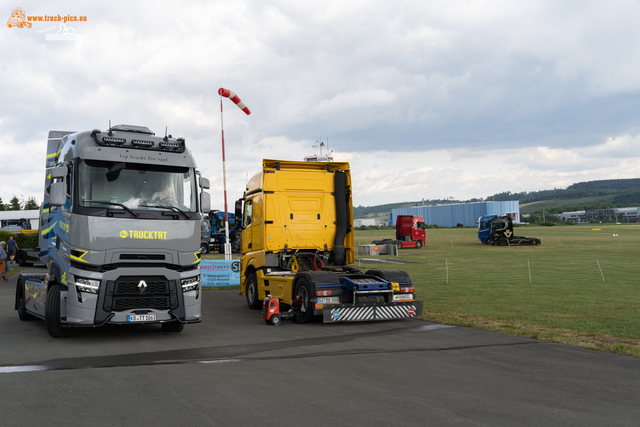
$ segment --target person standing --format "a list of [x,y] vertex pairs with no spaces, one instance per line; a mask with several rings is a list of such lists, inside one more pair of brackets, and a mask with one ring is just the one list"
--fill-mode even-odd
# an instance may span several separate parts
[[6,243],[2,240],[0,243],[0,280],[4,281],[8,281],[5,276],[4,278],[5,270],[5,265],[6,261],[8,264],[7,254],[5,250]]
[[14,236],[10,236],[8,242],[6,243],[7,247],[7,252],[10,260],[13,261],[16,253],[19,248],[16,241],[14,240]]

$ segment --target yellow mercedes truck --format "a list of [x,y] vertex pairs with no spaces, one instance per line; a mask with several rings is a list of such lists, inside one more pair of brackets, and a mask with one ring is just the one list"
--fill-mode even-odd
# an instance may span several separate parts
[[364,321],[422,317],[423,303],[415,300],[415,290],[408,273],[397,269],[376,269],[363,272],[354,264],[355,260],[352,208],[352,186],[349,164],[344,162],[304,162],[264,159],[261,171],[249,180],[243,198],[236,202],[236,218],[241,220],[241,294],[246,297],[248,306],[253,309],[261,308],[263,300],[270,295],[286,303],[301,296],[302,301],[301,310],[304,315],[294,317],[299,322],[309,321],[315,316],[322,316],[324,322]]

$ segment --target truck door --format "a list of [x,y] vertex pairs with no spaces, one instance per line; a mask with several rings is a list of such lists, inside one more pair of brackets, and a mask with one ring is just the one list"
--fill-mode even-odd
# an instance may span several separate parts
[[245,201],[243,215],[243,224],[244,228],[241,239],[242,253],[257,251],[261,250],[263,245],[262,238],[262,226],[263,220],[262,207],[262,194],[257,194]]

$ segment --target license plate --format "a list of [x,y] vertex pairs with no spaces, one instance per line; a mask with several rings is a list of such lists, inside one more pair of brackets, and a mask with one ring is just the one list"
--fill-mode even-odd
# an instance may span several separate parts
[[413,301],[414,297],[413,294],[400,294],[398,295],[394,295],[393,297],[393,301]]
[[338,296],[334,296],[336,297],[319,297],[316,299],[316,303],[319,304],[339,304],[340,300]]
[[156,321],[156,314],[147,314],[145,315],[131,315],[127,316],[127,322],[141,322]]

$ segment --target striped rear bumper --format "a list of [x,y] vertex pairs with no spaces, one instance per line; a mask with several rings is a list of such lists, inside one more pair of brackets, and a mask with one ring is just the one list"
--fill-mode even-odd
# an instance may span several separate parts
[[342,322],[369,321],[398,319],[405,318],[422,318],[423,314],[423,301],[415,301],[408,303],[391,303],[371,305],[357,304],[343,304],[330,307],[322,310],[323,318],[323,323]]

